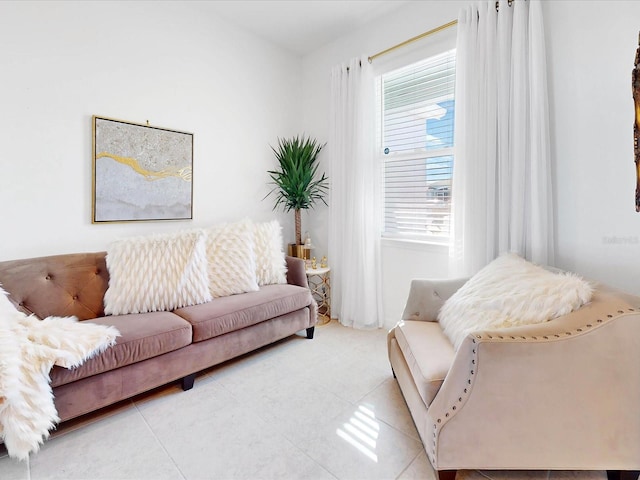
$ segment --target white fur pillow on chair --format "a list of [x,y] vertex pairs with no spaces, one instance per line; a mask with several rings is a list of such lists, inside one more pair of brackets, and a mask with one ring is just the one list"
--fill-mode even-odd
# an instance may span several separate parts
[[245,221],[211,227],[207,231],[206,247],[208,263],[209,286],[212,297],[219,297],[260,290],[256,280],[256,265],[255,260],[253,230],[251,222]]
[[254,223],[254,245],[256,257],[256,274],[258,285],[279,284],[287,282],[286,275],[287,270],[283,248],[282,229],[280,223],[276,220],[260,223]]
[[476,274],[445,302],[438,315],[438,320],[447,336],[457,349],[467,335],[476,331],[530,324],[541,323],[574,311],[590,301],[593,289],[586,281],[571,273],[556,274],[535,265],[514,254],[504,254],[489,264]]
[[106,259],[110,277],[109,286],[104,297],[105,313],[113,315],[159,311],[168,311],[185,306],[203,303],[212,299],[209,289],[204,231],[194,230],[168,234],[129,238],[116,241],[109,246]]

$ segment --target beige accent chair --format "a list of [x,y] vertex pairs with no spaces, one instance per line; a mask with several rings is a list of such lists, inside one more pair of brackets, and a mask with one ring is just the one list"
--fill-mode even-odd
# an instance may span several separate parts
[[636,478],[640,469],[640,299],[597,284],[591,302],[576,311],[545,323],[469,334],[456,352],[436,320],[442,305],[466,280],[413,280],[402,320],[388,333],[388,351],[390,362],[430,461],[441,479],[453,479],[457,469],[508,470],[607,470],[609,479]]

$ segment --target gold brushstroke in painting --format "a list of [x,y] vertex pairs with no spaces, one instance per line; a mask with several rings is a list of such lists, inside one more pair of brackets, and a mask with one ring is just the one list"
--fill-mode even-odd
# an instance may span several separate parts
[[173,167],[165,168],[159,171],[153,171],[143,168],[135,158],[119,156],[105,152],[96,154],[96,159],[103,158],[110,158],[120,163],[129,167],[149,181],[154,181],[170,177],[178,177],[185,181],[190,182],[192,179],[192,169],[190,166],[182,167]]

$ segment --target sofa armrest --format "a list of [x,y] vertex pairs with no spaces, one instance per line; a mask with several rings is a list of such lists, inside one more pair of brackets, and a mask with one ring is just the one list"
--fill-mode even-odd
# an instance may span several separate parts
[[440,309],[446,300],[454,294],[469,278],[459,278],[461,279],[441,280],[417,279],[412,280],[409,294],[404,311],[402,315],[402,320],[436,321]]
[[306,274],[305,264],[304,260],[299,258],[290,256],[285,257],[287,268],[287,283],[293,285],[297,285],[302,287],[309,288],[308,282]]
[[463,341],[441,388],[429,407],[426,425],[433,443],[427,446],[438,469],[465,468],[537,469],[636,470],[640,468],[640,417],[637,413],[640,402],[640,312],[618,297],[597,291],[591,303],[574,312],[546,323],[471,334]]

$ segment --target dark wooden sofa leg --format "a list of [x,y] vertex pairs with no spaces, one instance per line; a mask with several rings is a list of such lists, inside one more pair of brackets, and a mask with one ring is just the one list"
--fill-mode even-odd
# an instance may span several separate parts
[[611,470],[607,470],[607,480],[638,480],[640,477],[640,471],[629,471]]
[[182,378],[181,381],[181,386],[183,390],[184,392],[193,388],[196,375],[197,374],[193,373]]
[[315,327],[311,327],[306,329],[306,334],[308,339],[313,339],[314,337]]
[[445,470],[441,471],[436,471],[438,480],[455,480],[456,476],[457,470]]

